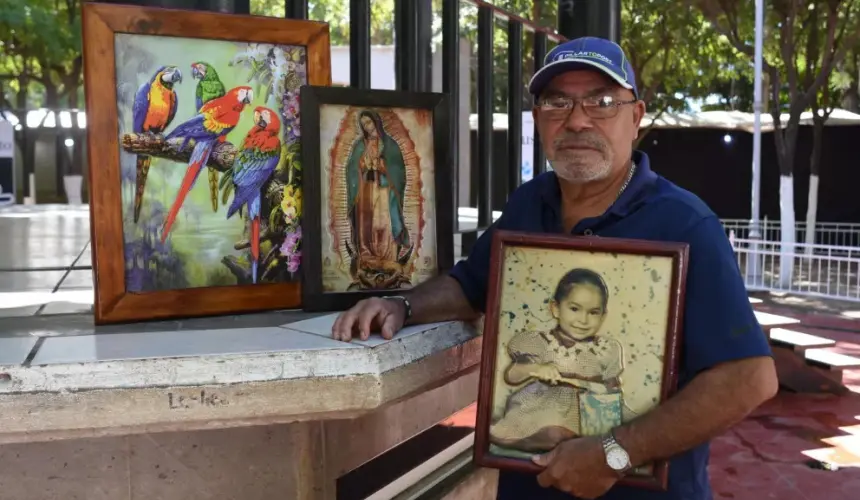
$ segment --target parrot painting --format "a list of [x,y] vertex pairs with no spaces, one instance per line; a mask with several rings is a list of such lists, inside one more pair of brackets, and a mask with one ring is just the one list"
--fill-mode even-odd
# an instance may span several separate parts
[[[178,106],[178,100],[174,86],[182,80],[181,71],[175,66],[162,66],[155,73],[150,80],[140,86],[133,101],[133,131],[138,134],[161,134],[173,120]],[[150,155],[137,155],[136,164],[136,185],[133,212],[134,222],[137,223],[139,219],[146,182],[151,162]]]
[[[205,62],[196,62],[191,65],[192,74],[192,78],[199,80],[196,89],[196,94],[195,108],[198,113],[203,105],[212,100],[224,96],[226,89],[219,77],[217,72],[213,66]],[[218,207],[218,171],[212,168],[208,168],[210,195],[213,211],[217,211]]]
[[197,115],[175,127],[167,136],[166,140],[177,138],[182,139],[181,149],[184,149],[189,141],[194,140],[194,146],[183,181],[163,226],[161,241],[164,242],[186,197],[195,183],[200,172],[206,165],[216,143],[225,141],[227,136],[238,123],[242,112],[253,99],[253,90],[247,86],[240,86],[232,89],[223,96],[212,100],[203,105]]
[[260,252],[261,191],[264,184],[269,180],[279,163],[281,151],[280,122],[276,112],[268,108],[260,106],[254,110],[254,125],[246,136],[241,151],[237,154],[233,168],[234,198],[227,212],[228,219],[246,204],[248,216],[251,221],[251,229],[250,242],[251,246],[252,282],[256,283]]

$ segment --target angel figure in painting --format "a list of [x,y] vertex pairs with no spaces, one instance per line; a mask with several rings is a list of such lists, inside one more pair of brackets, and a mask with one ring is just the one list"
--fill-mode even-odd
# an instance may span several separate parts
[[376,111],[363,110],[358,115],[359,134],[352,147],[346,162],[347,198],[351,237],[346,246],[352,261],[351,270],[354,282],[349,289],[391,289],[410,284],[410,279],[404,268],[412,255],[413,247],[404,217],[404,200],[406,184],[406,164],[398,143],[385,132],[382,119]]
[[548,332],[526,331],[516,334],[508,344],[507,349],[512,361],[504,373],[504,380],[513,387],[527,383],[508,397],[503,414],[490,428],[490,439],[493,444],[517,452],[539,452],[551,450],[560,442],[574,437],[600,434],[621,423],[623,406],[620,377],[624,368],[622,346],[617,339],[598,334],[607,315],[608,289],[601,275],[587,268],[572,269],[560,279],[550,303],[550,309],[557,326]]

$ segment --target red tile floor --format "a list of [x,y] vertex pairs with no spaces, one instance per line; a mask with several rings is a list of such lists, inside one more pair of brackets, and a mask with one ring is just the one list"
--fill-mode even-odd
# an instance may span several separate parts
[[[800,394],[781,391],[776,397],[759,408],[749,417],[712,442],[710,470],[715,499],[758,500],[767,499],[790,500],[860,500],[860,370],[845,371],[845,378],[853,392],[843,396]],[[838,342],[834,350],[845,354],[860,356],[860,321],[837,316],[806,315],[783,309],[769,309],[773,313],[789,315],[823,328],[804,327],[802,331],[832,338]],[[445,422],[449,425],[474,427],[476,406],[471,405]],[[836,471],[810,467],[811,460],[837,465]]]

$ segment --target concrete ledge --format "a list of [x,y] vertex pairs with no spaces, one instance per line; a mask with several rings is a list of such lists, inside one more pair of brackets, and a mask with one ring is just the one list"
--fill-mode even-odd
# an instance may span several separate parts
[[[355,417],[440,386],[475,370],[480,360],[481,337],[473,326],[457,322],[442,323],[405,329],[389,342],[376,337],[367,342],[339,343],[309,330],[329,331],[333,315],[292,323],[259,334],[259,342],[275,340],[289,343],[301,339],[309,344],[297,349],[264,352],[219,354],[211,347],[206,355],[133,359],[133,347],[138,343],[150,346],[147,341],[166,332],[143,332],[126,339],[117,334],[45,339],[66,344],[54,346],[61,362],[46,355],[41,366],[0,366],[0,412],[3,416],[0,443],[8,443],[168,431],[181,431]],[[239,336],[228,345],[241,344],[242,329],[212,332],[183,332],[185,340]],[[94,343],[112,344],[100,350],[84,349],[75,355],[72,347]]]

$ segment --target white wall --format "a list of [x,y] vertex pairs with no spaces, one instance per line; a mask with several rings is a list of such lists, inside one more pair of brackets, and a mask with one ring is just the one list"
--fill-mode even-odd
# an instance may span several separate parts
[[[371,88],[378,89],[392,90],[396,89],[395,64],[395,55],[394,46],[371,46]],[[332,46],[331,51],[331,71],[333,84],[346,86],[350,86],[350,59],[349,46]]]

